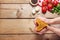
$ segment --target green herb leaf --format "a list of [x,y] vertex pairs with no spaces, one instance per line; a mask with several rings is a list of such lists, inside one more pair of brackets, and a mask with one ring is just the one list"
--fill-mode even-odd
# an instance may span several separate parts
[[55,10],[53,9],[52,8],[51,13],[54,14]]
[[60,15],[60,11],[59,9],[58,15]]

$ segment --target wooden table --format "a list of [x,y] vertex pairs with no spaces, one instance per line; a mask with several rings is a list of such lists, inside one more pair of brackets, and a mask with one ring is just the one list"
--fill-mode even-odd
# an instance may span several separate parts
[[[32,9],[34,8],[30,4],[29,2],[30,2],[30,0],[0,0],[0,40],[58,40],[60,38],[54,33],[53,32],[49,31],[45,33],[44,35],[38,35],[38,34],[36,34],[29,29],[31,28],[33,29],[34,28],[34,24],[33,21],[35,17],[36,17],[38,14],[35,15],[32,15]],[[48,12],[48,13],[46,13],[44,16],[41,12],[39,15],[43,16],[43,17],[46,17],[46,18],[55,18],[55,17],[58,17],[58,15],[55,14],[52,14]],[[49,13],[49,14],[48,14]]]

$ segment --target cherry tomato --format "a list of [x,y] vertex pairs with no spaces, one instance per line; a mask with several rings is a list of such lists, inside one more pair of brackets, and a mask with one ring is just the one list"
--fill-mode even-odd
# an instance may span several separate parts
[[42,4],[42,6],[47,6],[47,5],[46,1],[43,1]]
[[42,6],[42,13],[46,13],[47,9],[47,7],[46,6]]
[[50,3],[49,2],[48,6],[47,6],[49,11],[51,11],[53,7],[54,6]]
[[45,3],[48,3],[48,0],[43,0],[47,2]]
[[58,1],[54,0],[53,3],[54,6],[57,6],[58,5]]
[[48,3],[52,3],[52,0],[48,0]]

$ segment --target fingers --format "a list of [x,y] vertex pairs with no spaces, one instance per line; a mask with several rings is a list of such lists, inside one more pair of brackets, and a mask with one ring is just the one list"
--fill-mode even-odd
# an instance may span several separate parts
[[57,33],[58,28],[56,28],[53,26],[47,26],[47,29],[55,33],[56,31]]
[[36,21],[37,18],[38,18],[43,21],[46,22],[48,20],[46,18],[39,16],[37,17],[35,18],[33,22],[34,22],[35,26],[37,24]]
[[33,21],[36,27],[36,19],[33,20],[35,21]]
[[47,26],[47,29],[50,30],[54,27],[51,26]]
[[45,27],[44,29],[39,32],[36,32],[36,29],[34,29],[34,32],[38,34],[42,34],[41,35],[45,33],[47,30]]
[[60,36],[60,29],[58,28],[53,27],[49,26],[47,28],[51,31],[55,33]]
[[38,18],[43,21],[48,23],[48,19],[44,17],[39,16],[34,19],[36,20]]
[[[35,26],[36,27],[37,26],[36,19],[38,18],[43,21],[47,23],[48,21],[49,23],[48,19],[47,19],[43,17],[39,16],[35,18],[33,22],[34,22]],[[39,32],[36,32],[36,28],[35,29],[34,27],[34,32],[38,34],[43,34],[48,30],[45,28]]]
[[42,30],[37,34],[43,34],[48,30],[45,28]]

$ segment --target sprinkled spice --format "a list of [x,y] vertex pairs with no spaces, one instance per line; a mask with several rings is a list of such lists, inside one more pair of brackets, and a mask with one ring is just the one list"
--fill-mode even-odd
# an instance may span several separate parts
[[32,3],[35,4],[37,3],[37,0],[31,0]]

